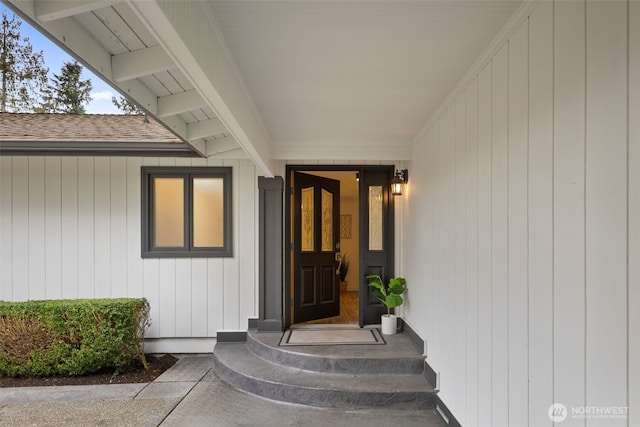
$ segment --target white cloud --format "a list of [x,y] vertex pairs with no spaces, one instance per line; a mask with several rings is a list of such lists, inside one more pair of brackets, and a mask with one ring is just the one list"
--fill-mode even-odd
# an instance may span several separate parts
[[95,92],[91,94],[91,98],[95,101],[100,100],[107,100],[111,101],[112,97],[114,97],[115,96],[113,92],[109,91],[101,91],[99,92]]

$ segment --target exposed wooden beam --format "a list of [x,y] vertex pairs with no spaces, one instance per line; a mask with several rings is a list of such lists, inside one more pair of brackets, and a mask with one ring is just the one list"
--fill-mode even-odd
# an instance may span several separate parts
[[196,90],[191,90],[158,98],[158,113],[159,117],[166,117],[183,113],[205,107],[207,105],[204,99],[198,94]]
[[206,142],[206,152],[207,156],[211,156],[216,154],[225,152],[233,150],[239,148],[238,143],[231,137],[226,137],[217,139]]
[[244,159],[248,158],[248,157],[245,151],[241,148],[237,148],[232,150],[218,153],[215,153],[207,157],[210,157],[208,158],[227,159]]
[[215,118],[207,120],[198,122],[191,123],[187,125],[187,136],[189,141],[197,140],[197,139],[209,137],[225,132],[226,128],[218,118]]
[[112,77],[115,82],[121,82],[134,79],[175,68],[175,64],[160,45],[129,52],[112,56]]
[[174,59],[178,66],[228,129],[229,133],[245,151],[261,173],[268,177],[273,177],[276,165],[272,160],[269,134],[265,130],[234,63],[211,10],[207,2],[183,2],[136,0],[127,0],[128,3],[153,35]]
[[80,14],[107,7],[120,2],[122,0],[35,0],[34,4],[36,19],[41,22],[48,22]]

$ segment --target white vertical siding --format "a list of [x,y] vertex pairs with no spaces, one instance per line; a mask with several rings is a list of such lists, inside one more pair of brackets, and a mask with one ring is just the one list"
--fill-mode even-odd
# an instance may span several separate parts
[[[478,405],[478,417],[477,424],[483,426],[492,424],[492,390],[491,386],[492,376],[492,336],[491,332],[492,316],[492,292],[491,285],[492,281],[491,266],[492,261],[491,242],[491,95],[491,82],[492,64],[488,63],[480,72],[478,76],[478,154],[477,190],[478,230],[478,314],[478,382],[482,390],[477,397]],[[473,375],[474,371],[470,370],[468,374]]]
[[[585,192],[585,68],[585,2],[555,2],[554,18],[554,188],[554,234],[554,276],[554,311],[553,315],[554,337],[553,401],[564,404],[567,408],[585,406],[585,272],[585,210],[584,206]],[[565,423],[570,426],[584,425],[584,420],[566,419]]]
[[467,419],[477,420],[479,408],[477,396],[479,392],[479,383],[477,375],[469,375],[468,372],[477,372],[479,359],[479,334],[478,317],[479,313],[478,272],[478,179],[478,161],[477,157],[478,149],[478,92],[477,79],[474,79],[469,85],[466,91],[466,136],[465,147],[466,165],[465,184],[466,192],[464,224],[466,228],[465,232],[466,268],[465,276],[466,292],[466,301],[465,312],[461,318],[466,318],[465,332],[465,374],[466,384],[465,395],[466,403],[465,407]]
[[[628,121],[629,128],[628,195],[629,199],[628,214],[629,227],[628,234],[629,259],[628,264],[628,325],[627,338],[629,343],[628,360],[629,370],[628,374],[629,386],[628,406],[632,408],[629,414],[629,426],[640,425],[640,338],[640,283],[640,121],[632,119]],[[640,118],[640,3],[632,2],[629,6],[629,100],[628,118]]]
[[528,417],[528,334],[522,332],[528,329],[528,200],[527,192],[528,182],[528,65],[528,44],[529,28],[527,19],[515,32],[509,41],[509,80],[508,156],[508,266],[508,356],[509,380],[508,384],[509,396],[509,425],[526,425]]
[[45,266],[45,204],[44,157],[31,157],[28,161],[28,183],[29,191],[27,199],[29,208],[27,216],[28,218],[28,257],[30,266],[38,266],[38,268],[30,268],[28,274],[28,295],[30,299],[41,299],[45,298],[45,269],[41,267]]
[[[94,298],[95,266],[95,241],[94,232],[96,225],[96,220],[94,214],[95,210],[94,193],[94,187],[95,171],[93,158],[78,158],[78,174],[77,176],[78,188],[78,287],[77,298]],[[95,197],[100,197],[99,193]]]
[[492,291],[492,375],[491,379],[492,397],[492,425],[506,425],[509,417],[508,400],[509,391],[508,386],[509,361],[507,349],[508,343],[508,202],[507,196],[508,188],[508,120],[509,116],[508,105],[508,44],[504,44],[492,60],[492,87],[491,120],[492,124],[491,189],[491,246],[492,258],[491,269],[492,279],[491,283]]
[[[563,403],[570,413],[562,425],[638,425],[640,398],[640,358],[638,302],[640,298],[640,132],[637,118],[640,113],[640,8],[635,1],[578,2],[538,2],[479,68],[441,110],[429,131],[414,146],[411,186],[403,228],[419,231],[421,238],[406,239],[403,246],[405,272],[411,291],[403,315],[429,342],[428,362],[440,375],[440,397],[463,426],[553,426],[547,412],[552,402]],[[572,408],[630,406],[629,418],[573,418]]]
[[61,253],[61,273],[62,287],[61,298],[72,298],[79,294],[79,215],[78,192],[78,158],[61,157],[61,237],[60,244],[58,249]]
[[[14,301],[45,298],[146,297],[151,303],[152,324],[147,338],[200,338],[215,337],[218,330],[246,329],[247,319],[256,316],[257,284],[256,280],[257,238],[257,171],[249,160],[223,160],[156,158],[86,157],[0,157],[0,299]],[[164,165],[229,166],[233,168],[233,256],[229,258],[193,259],[142,259],[140,255],[141,224],[140,211],[140,166],[145,165]],[[167,351],[190,351],[176,343],[174,348],[162,347]]]
[[[545,2],[537,7],[531,14],[529,22],[529,115],[528,130],[529,134],[528,167],[528,306],[529,386],[528,421],[531,426],[551,426],[552,422],[546,414],[551,403],[553,394],[553,190],[553,2]],[[546,375],[530,375],[538,372],[546,372]]]
[[112,272],[110,266],[112,232],[111,227],[111,163],[112,159],[107,157],[95,157],[94,162],[94,249],[94,279],[92,293],[97,298],[108,298],[111,294],[111,278]]
[[[586,192],[585,196],[586,242],[586,406],[626,406],[627,394],[627,257],[627,199],[628,114],[627,45],[627,2],[587,2],[586,23],[587,60],[586,65]],[[627,419],[589,421],[590,426],[627,426]]]
[[12,241],[13,235],[12,186],[13,188],[12,178],[13,170],[11,157],[0,157],[0,300],[11,300],[13,293],[12,285],[13,281],[13,246]]
[[12,165],[12,190],[11,194],[12,198],[12,237],[11,241],[12,249],[12,300],[25,300],[29,298],[29,216],[29,158],[15,158]]
[[[141,222],[137,222],[129,219],[126,223],[126,254],[127,276],[126,291],[127,295],[134,297],[140,297],[144,296],[144,268],[143,263],[138,262],[141,251]],[[133,218],[140,217],[141,213],[140,189],[141,169],[143,159],[138,157],[126,158],[126,218]]]
[[61,239],[61,159],[56,157],[47,157],[45,160],[45,222],[44,226],[45,232],[45,245],[44,249],[45,255],[45,298],[61,298],[62,292],[62,278],[61,269],[62,259],[61,257],[62,253],[60,245]]
[[127,158],[112,158],[110,164],[110,213],[109,217],[110,221],[110,243],[109,268],[111,272],[110,277],[110,296],[128,296],[127,283],[127,278],[128,268],[120,268],[118,269],[110,268],[115,265],[127,266],[127,216],[128,212],[127,207]]
[[454,310],[457,328],[455,338],[456,366],[461,368],[454,370],[456,377],[456,391],[458,399],[463,406],[466,399],[466,341],[466,325],[465,318],[467,289],[466,284],[466,171],[466,93],[462,92],[455,101],[455,177],[455,263]]

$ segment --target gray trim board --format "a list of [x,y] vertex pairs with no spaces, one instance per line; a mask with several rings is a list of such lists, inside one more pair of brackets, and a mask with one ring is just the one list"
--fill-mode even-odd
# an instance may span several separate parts
[[29,155],[66,156],[135,156],[164,157],[168,156],[175,157],[202,157],[186,144],[149,143],[115,142],[98,143],[94,142],[87,143],[83,142],[36,142],[28,141],[24,142],[0,141],[0,155]]
[[232,343],[247,342],[247,331],[217,331],[217,343]]
[[283,325],[283,229],[283,194],[284,182],[282,177],[277,176],[273,178],[258,177],[259,203],[259,305],[258,330],[269,331],[282,331]]
[[257,329],[258,327],[258,320],[260,319],[254,318],[249,318],[248,321],[248,329]]
[[412,327],[401,318],[398,319],[403,321],[400,322],[400,327],[402,331],[410,340],[415,347],[422,353],[424,352],[424,341]]
[[282,321],[272,320],[257,320],[257,330],[264,332],[281,332],[284,330],[283,326]]
[[436,371],[432,368],[426,359],[424,361],[424,374],[429,382],[434,388],[435,390],[438,385],[437,382],[437,375]]
[[[461,425],[455,417],[450,411],[447,407],[442,401],[438,395],[435,396],[436,404],[436,411],[446,425],[450,427],[462,427]],[[447,417],[446,421],[442,416],[443,413]],[[441,410],[442,414],[440,412]]]

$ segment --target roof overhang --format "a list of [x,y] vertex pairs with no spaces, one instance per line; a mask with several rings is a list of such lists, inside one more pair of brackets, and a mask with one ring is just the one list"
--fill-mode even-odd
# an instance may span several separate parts
[[[230,56],[226,53],[224,43],[216,29],[212,18],[199,2],[111,1],[73,0],[10,0],[7,5],[69,54],[77,59],[121,94],[133,100],[202,157],[250,158],[264,176],[274,176],[268,137],[262,126]],[[114,18],[100,20],[92,13],[98,10]],[[133,147],[128,153],[138,152],[137,147]],[[170,153],[172,150],[159,150],[158,153]],[[194,30],[201,36],[194,38]]]
[[432,122],[444,100],[511,19],[521,19],[523,0],[435,0],[289,1],[53,0],[6,0],[21,15],[120,92],[132,99],[204,157],[249,158],[263,175],[272,177],[279,160],[376,161],[410,160],[414,141]]

